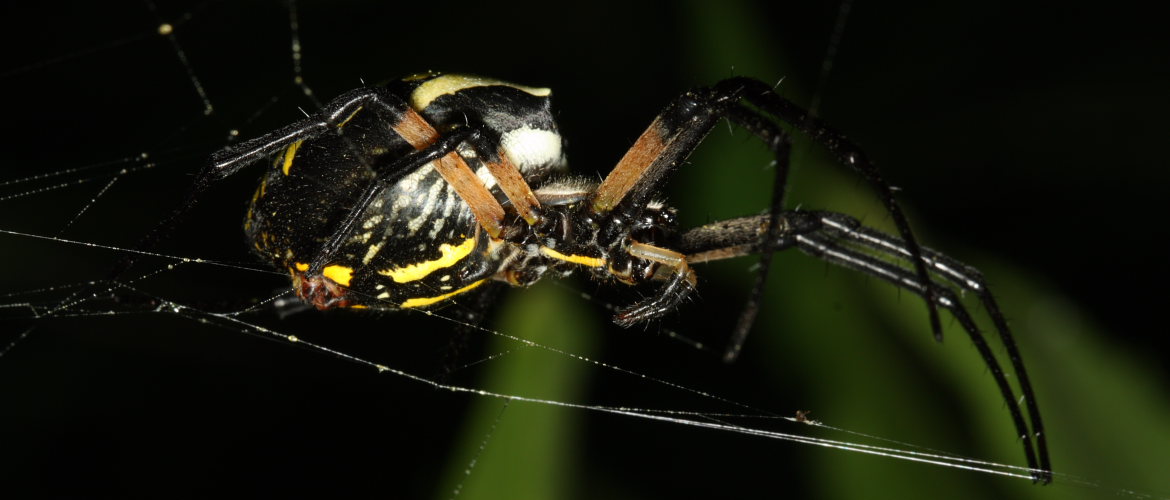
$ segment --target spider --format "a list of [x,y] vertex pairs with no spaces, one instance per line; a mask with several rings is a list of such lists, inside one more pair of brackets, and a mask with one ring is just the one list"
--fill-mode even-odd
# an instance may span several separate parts
[[[694,292],[697,278],[691,264],[760,253],[757,279],[723,358],[734,361],[757,312],[771,253],[791,248],[890,282],[925,299],[933,334],[942,339],[938,308],[946,308],[963,327],[988,367],[1008,407],[1035,482],[1051,482],[1051,468],[1040,413],[1020,354],[998,305],[977,270],[918,244],[887,182],[853,142],[757,80],[738,76],[686,92],[669,103],[600,183],[567,174],[563,143],[551,111],[551,91],[474,76],[428,72],[385,84],[352,90],[327,103],[318,113],[296,123],[216,152],[198,175],[186,203],[159,227],[171,225],[213,184],[264,158],[275,158],[253,195],[243,226],[254,253],[290,275],[294,292],[306,303],[319,309],[344,308],[411,309],[443,305],[491,281],[526,287],[549,273],[564,275],[583,269],[599,280],[660,286],[650,297],[619,309],[612,320],[625,327],[654,320],[672,311]],[[762,139],[776,159],[772,206],[767,214],[718,221],[684,231],[677,227],[675,210],[655,198],[666,180],[722,118]],[[873,186],[897,228],[897,237],[867,227],[849,215],[828,211],[787,210],[782,207],[791,145],[789,128],[808,135]],[[1030,421],[1026,422],[1005,375],[977,325],[956,295],[954,289],[975,293],[993,321],[1018,378]]]

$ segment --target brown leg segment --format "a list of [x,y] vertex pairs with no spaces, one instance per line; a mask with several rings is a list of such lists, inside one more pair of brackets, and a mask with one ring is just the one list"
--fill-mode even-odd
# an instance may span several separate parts
[[667,132],[660,117],[655,119],[602,182],[595,192],[592,205],[595,212],[606,213],[614,209],[634,186],[646,176],[646,172],[662,155],[668,144],[675,137],[666,137]]
[[499,159],[495,162],[486,162],[487,168],[496,179],[501,189],[510,201],[517,212],[528,224],[536,224],[540,219],[540,204],[531,188],[523,178],[518,169],[508,158],[504,151],[497,152]]
[[[502,232],[502,224],[505,214],[504,209],[462,158],[456,152],[452,152],[435,162],[435,168],[469,206],[480,225],[493,238],[499,237]],[[417,150],[425,149],[439,139],[439,133],[417,113],[411,109],[407,109],[398,123],[392,129]]]

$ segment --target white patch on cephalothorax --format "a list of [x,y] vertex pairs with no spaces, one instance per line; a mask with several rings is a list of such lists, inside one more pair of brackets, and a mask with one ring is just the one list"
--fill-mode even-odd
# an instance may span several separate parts
[[501,145],[511,161],[523,172],[528,168],[558,165],[564,161],[561,136],[554,131],[521,127],[503,134],[501,138]]

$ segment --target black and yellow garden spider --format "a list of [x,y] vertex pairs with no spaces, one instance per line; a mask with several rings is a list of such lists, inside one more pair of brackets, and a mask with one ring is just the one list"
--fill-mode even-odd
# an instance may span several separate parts
[[[1051,470],[1040,413],[1025,367],[1003,316],[978,271],[937,252],[919,246],[886,181],[853,143],[758,80],[736,77],[684,93],[665,108],[600,184],[567,174],[563,143],[550,109],[550,91],[467,75],[424,73],[382,86],[366,87],[345,93],[305,120],[217,152],[197,179],[184,213],[210,185],[265,157],[276,156],[252,198],[244,226],[254,252],[291,276],[295,294],[318,309],[345,308],[405,309],[438,306],[493,281],[526,287],[548,273],[565,275],[584,267],[596,279],[630,284],[657,283],[660,288],[646,299],[619,309],[613,321],[625,327],[663,317],[694,292],[697,278],[690,264],[761,253],[756,285],[740,317],[725,358],[734,359],[756,314],[771,253],[791,248],[890,282],[926,299],[934,336],[942,338],[937,307],[947,308],[966,331],[991,372],[1008,407],[1035,481],[1050,482]],[[674,209],[655,199],[667,179],[721,118],[746,129],[768,145],[777,162],[772,205],[767,214],[720,221],[684,231],[677,229]],[[824,211],[784,210],[783,201],[790,151],[789,132],[782,124],[810,136],[874,187],[897,227],[898,238],[866,227],[849,215]],[[954,290],[974,292],[990,315],[1015,371],[1030,421],[1026,422],[1001,366]]]

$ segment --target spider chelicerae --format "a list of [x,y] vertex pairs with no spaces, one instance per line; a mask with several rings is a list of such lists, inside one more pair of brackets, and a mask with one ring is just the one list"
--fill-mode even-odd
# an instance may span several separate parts
[[[978,270],[918,244],[886,181],[855,144],[760,81],[739,76],[684,93],[666,106],[601,183],[567,174],[562,140],[551,112],[550,90],[473,76],[430,72],[342,94],[309,118],[217,152],[197,178],[188,200],[158,228],[170,227],[214,183],[263,158],[275,157],[252,198],[244,226],[256,254],[290,275],[296,295],[317,309],[344,308],[406,309],[438,306],[494,281],[527,287],[549,273],[564,275],[583,269],[597,279],[631,284],[657,283],[659,289],[647,298],[619,309],[613,322],[627,327],[659,318],[678,307],[695,290],[696,278],[690,264],[760,253],[756,282],[723,358],[734,361],[757,313],[771,253],[793,247],[820,259],[874,276],[925,298],[934,337],[941,339],[940,307],[947,309],[966,331],[991,372],[1008,407],[1035,481],[1050,482],[1051,470],[1040,413],[1023,361],[1004,317]],[[686,230],[678,229],[674,209],[655,199],[672,170],[679,166],[722,118],[762,139],[775,157],[772,206],[766,214],[719,221]],[[831,211],[785,210],[783,206],[791,143],[789,129],[806,134],[873,186],[897,228],[898,237],[863,226],[855,217]],[[990,316],[1018,378],[1028,416],[1027,422],[1001,367],[971,315],[957,297],[956,290],[974,293]],[[159,228],[147,240],[159,238]]]

